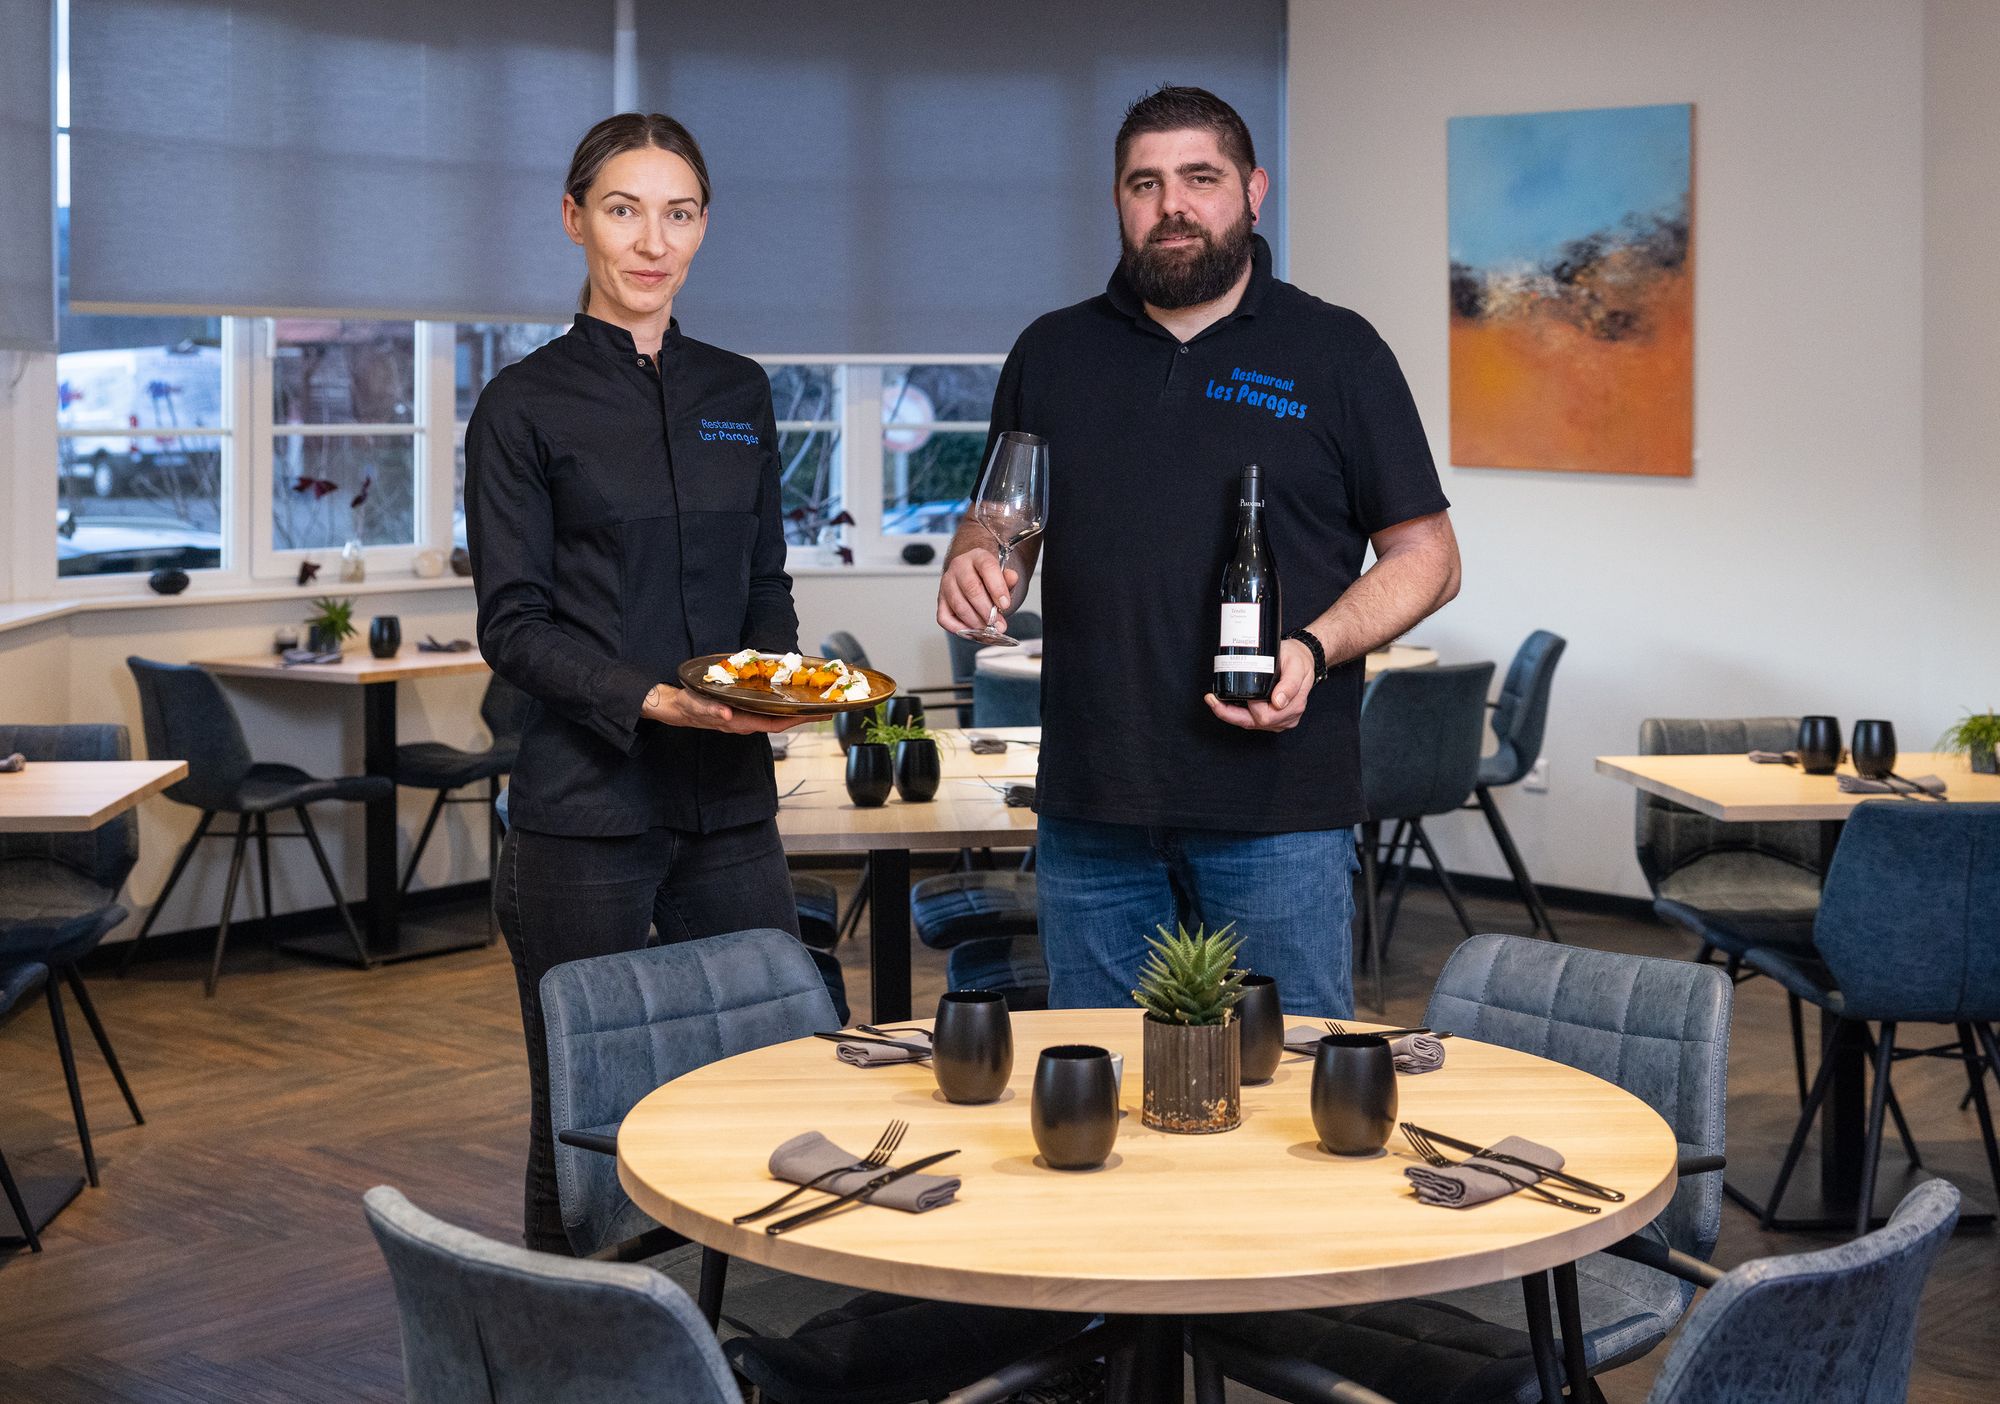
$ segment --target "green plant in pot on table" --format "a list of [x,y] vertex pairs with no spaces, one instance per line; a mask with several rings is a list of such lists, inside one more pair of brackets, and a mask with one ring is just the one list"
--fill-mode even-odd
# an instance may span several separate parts
[[312,601],[313,612],[308,618],[308,647],[315,652],[328,652],[342,647],[346,639],[354,636],[357,631],[352,621],[354,605],[353,599],[335,599],[331,597],[322,597]]
[[1241,1122],[1240,1037],[1232,1024],[1247,972],[1234,964],[1242,943],[1230,923],[1211,933],[1200,927],[1192,936],[1181,927],[1171,934],[1162,926],[1143,967],[1133,997],[1145,1011],[1142,1122],[1149,1127],[1175,1133],[1204,1134],[1235,1129]]
[[941,763],[938,740],[919,719],[908,723],[892,723],[887,720],[886,706],[878,706],[872,713],[864,731],[863,744],[888,746],[893,752],[893,773],[896,792],[906,802],[921,802],[933,799],[941,783]]
[[1971,768],[1974,772],[1989,774],[2000,773],[2000,715],[1989,711],[1985,713],[1969,713],[1945,732],[1939,743],[1940,751],[1968,753]]

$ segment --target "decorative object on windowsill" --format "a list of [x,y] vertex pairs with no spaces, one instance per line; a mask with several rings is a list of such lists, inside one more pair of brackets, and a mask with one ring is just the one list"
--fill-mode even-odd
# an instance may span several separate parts
[[366,577],[365,557],[362,542],[365,537],[365,508],[372,490],[374,475],[367,472],[360,487],[350,502],[352,533],[341,552],[341,578],[343,582],[356,583],[364,581]]
[[412,562],[412,570],[417,577],[427,579],[441,578],[445,571],[447,562],[445,551],[432,547],[415,552]]
[[289,625],[281,625],[274,631],[273,650],[275,654],[282,654],[299,647],[299,634],[297,629]]
[[914,566],[922,566],[930,564],[935,558],[936,554],[934,547],[927,543],[915,542],[904,546],[900,554],[903,561]]
[[313,601],[314,613],[308,617],[308,636],[307,649],[314,653],[324,653],[338,650],[346,640],[357,632],[352,620],[354,603],[351,599],[337,599],[330,597],[321,597]]
[[321,567],[318,562],[310,559],[303,559],[299,566],[296,583],[302,587],[314,581]]
[[191,581],[186,571],[169,567],[163,567],[152,572],[148,579],[148,585],[154,592],[163,596],[177,595],[186,589]]
[[1989,711],[1985,713],[1968,713],[1944,733],[1939,742],[1939,750],[1968,753],[1971,770],[1977,773],[1988,774],[2000,773],[2000,713]]
[[854,525],[853,517],[844,509],[828,514],[826,503],[797,506],[785,513],[785,520],[797,529],[790,534],[791,539],[807,542],[816,546],[823,564],[854,565],[854,552],[839,540],[839,528]]
[[865,730],[865,739],[869,743],[893,748],[893,772],[896,791],[905,802],[918,803],[933,800],[941,782],[941,762],[937,739],[924,725],[921,718],[900,723],[888,721],[885,708],[877,708]]
[[1170,934],[1162,925],[1140,972],[1133,998],[1145,1010],[1142,1120],[1148,1127],[1173,1133],[1205,1134],[1234,1130],[1241,1122],[1241,1044],[1233,1020],[1246,972],[1234,965],[1243,940],[1232,936],[1233,922],[1210,933],[1200,926],[1191,937],[1182,926]]
[[372,618],[369,633],[369,645],[371,654],[378,660],[387,660],[395,657],[400,649],[402,638],[399,617],[392,615],[385,615]]
[[454,574],[460,577],[469,577],[473,574],[472,564],[468,550],[463,547],[455,547],[450,554],[449,563]]
[[358,540],[351,539],[344,544],[341,553],[340,578],[343,583],[360,583],[366,580],[366,565],[363,547]]

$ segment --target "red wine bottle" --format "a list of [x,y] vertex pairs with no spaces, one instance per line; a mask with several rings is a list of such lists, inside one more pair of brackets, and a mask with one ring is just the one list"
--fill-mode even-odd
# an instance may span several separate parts
[[1253,464],[1242,472],[1234,546],[1222,574],[1220,589],[1220,627],[1214,663],[1213,691],[1220,700],[1237,703],[1268,699],[1275,682],[1282,614],[1279,573],[1265,532],[1260,468]]

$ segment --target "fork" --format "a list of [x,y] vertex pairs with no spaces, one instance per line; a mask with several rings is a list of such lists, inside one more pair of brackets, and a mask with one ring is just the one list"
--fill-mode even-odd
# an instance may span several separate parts
[[[1410,1028],[1363,1031],[1370,1035],[1393,1039],[1410,1035],[1427,1034],[1440,1039],[1454,1037],[1450,1032],[1435,1033],[1427,1027],[1419,1026]],[[1336,1036],[1347,1036],[1351,1031],[1337,1021],[1329,1019],[1323,1021],[1329,1034]]]
[[[1599,1208],[1562,1197],[1544,1189],[1532,1180],[1516,1177],[1488,1163],[1472,1167],[1496,1176],[1520,1189],[1556,1205],[1581,1213],[1592,1215],[1600,1213]],[[1401,1128],[1407,1141],[1423,1160],[1435,1167],[1448,1168],[1467,1163],[1450,1160],[1420,1131],[1403,1122]]]
[[824,1172],[761,1208],[736,1217],[732,1222],[740,1225],[774,1214],[805,1191],[822,1188],[823,1183],[850,1173],[878,1168],[887,1164],[909,1129],[908,1123],[899,1119],[890,1122],[873,1148],[859,1161]]

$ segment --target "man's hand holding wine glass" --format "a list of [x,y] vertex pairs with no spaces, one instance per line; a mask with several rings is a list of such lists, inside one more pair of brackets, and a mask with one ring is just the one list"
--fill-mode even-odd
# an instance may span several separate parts
[[1304,714],[1308,698],[1314,686],[1314,661],[1308,648],[1296,639],[1286,638],[1280,644],[1277,656],[1277,677],[1268,700],[1252,700],[1244,704],[1224,703],[1211,691],[1205,695],[1205,701],[1216,717],[1229,724],[1250,730],[1267,731],[1287,731],[1297,726]]
[[1012,612],[1021,572],[1011,567],[1003,567],[995,551],[976,546],[953,556],[946,566],[940,586],[936,621],[947,631],[962,635],[984,629],[997,614],[1003,616]]

